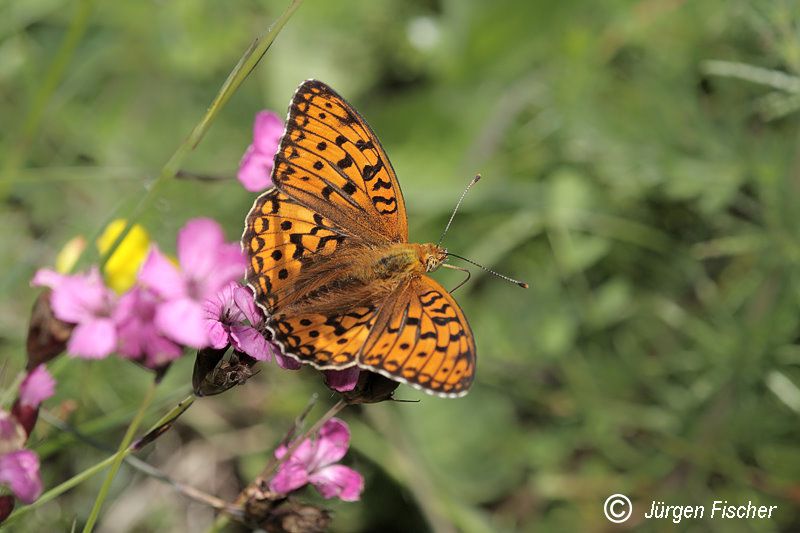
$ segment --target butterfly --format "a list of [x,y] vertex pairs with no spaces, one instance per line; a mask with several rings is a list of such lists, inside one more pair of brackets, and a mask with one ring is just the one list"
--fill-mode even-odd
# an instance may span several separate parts
[[254,293],[256,302],[266,314],[268,332],[286,355],[322,370],[342,370],[355,366],[442,397],[463,397],[474,379],[476,363],[475,341],[465,315],[449,292],[427,274],[442,266],[448,254],[440,245],[409,243],[404,199],[396,175],[376,135],[359,113],[331,88],[317,79],[303,82],[292,97],[285,130],[275,157],[271,188],[257,198],[246,219],[242,245],[248,257],[246,280]]

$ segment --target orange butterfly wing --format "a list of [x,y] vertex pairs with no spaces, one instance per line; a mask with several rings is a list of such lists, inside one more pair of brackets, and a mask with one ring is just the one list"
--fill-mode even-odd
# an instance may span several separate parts
[[473,335],[463,312],[450,294],[439,284],[427,275],[411,280],[390,297],[378,314],[372,331],[363,348],[359,358],[360,367],[377,372],[395,380],[407,383],[426,392],[446,397],[456,397],[465,395],[474,377],[476,361],[476,349]]
[[283,303],[296,295],[295,283],[302,269],[311,261],[333,254],[337,247],[349,239],[343,231],[321,215],[307,208],[274,188],[258,196],[248,216],[241,244],[249,259],[246,274],[246,280],[253,290],[257,302],[271,315]]
[[[256,300],[270,316],[295,296],[303,296],[301,288],[294,286],[302,270],[311,262],[333,254],[337,248],[349,239],[342,231],[319,214],[298,203],[276,189],[270,189],[257,198],[247,218],[242,244],[249,258],[246,280],[254,292]],[[312,314],[293,317],[271,316],[268,328],[283,352],[302,362],[310,363],[319,368],[342,368],[355,364],[357,354],[366,339],[375,315],[375,306],[367,306],[334,316]]]
[[408,242],[407,223],[404,201],[398,181],[390,162],[375,134],[361,116],[340,96],[324,83],[309,79],[300,85],[291,102],[286,129],[276,156],[272,179],[278,189],[332,221],[351,235],[367,243]]

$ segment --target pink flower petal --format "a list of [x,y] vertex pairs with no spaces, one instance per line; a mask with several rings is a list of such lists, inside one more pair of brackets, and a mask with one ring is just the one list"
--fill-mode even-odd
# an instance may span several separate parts
[[247,318],[237,304],[236,296],[238,291],[243,288],[235,281],[230,281],[207,300],[209,306],[206,310],[210,319],[212,311],[215,313],[216,318],[224,323],[229,324],[241,323]]
[[166,338],[158,334],[155,328],[152,328],[151,335],[144,351],[146,355],[144,365],[150,368],[156,368],[161,366],[180,357],[183,353],[183,349],[178,345]]
[[156,295],[151,291],[140,286],[133,289],[124,295],[121,299],[113,317],[117,330],[119,341],[119,353],[124,357],[138,360],[146,366],[154,368],[179,357],[182,353],[182,348],[172,341],[160,334],[154,322],[158,303]]
[[67,350],[69,354],[80,358],[93,359],[98,359],[105,358],[114,351],[117,345],[117,335],[114,323],[110,318],[97,318],[78,324],[74,329],[67,346]]
[[210,346],[216,349],[222,349],[230,344],[230,325],[243,322],[245,316],[234,303],[234,292],[239,285],[232,281],[203,302],[204,322],[209,339]]
[[[306,439],[301,443],[291,457],[282,464],[279,471],[270,483],[270,488],[276,492],[287,493],[300,487],[307,482],[313,483],[324,497],[329,498],[337,496],[345,501],[354,501],[359,499],[364,486],[363,477],[357,472],[340,464],[331,464],[342,458],[346,452],[350,438],[349,430],[343,421],[333,418],[324,424],[314,441]],[[281,446],[274,452],[277,458],[284,459],[287,452],[286,446]]]
[[254,295],[250,289],[237,284],[236,287],[233,291],[233,298],[236,306],[243,314],[245,318],[249,321],[252,326],[257,327],[263,322],[264,318],[263,314],[260,309],[256,306]]
[[221,244],[212,255],[214,259],[212,270],[204,277],[203,284],[204,296],[206,297],[218,291],[231,282],[240,280],[245,276],[246,263],[246,259],[243,254],[239,243],[233,243]]
[[19,392],[19,399],[22,404],[33,407],[37,407],[45,400],[53,396],[55,391],[55,381],[44,365],[39,365],[27,375],[20,385]]
[[54,315],[60,320],[70,323],[78,323],[92,319],[95,315],[110,313],[112,306],[113,294],[104,284],[98,270],[94,267],[89,273],[70,276],[62,276],[57,285],[52,288],[51,303]]
[[309,482],[315,485],[324,498],[338,497],[344,501],[355,501],[359,500],[364,487],[364,479],[362,475],[356,471],[344,465],[335,464],[316,471],[308,477]]
[[140,306],[140,293],[147,290],[140,287],[135,287],[121,296],[113,312],[112,317],[116,324],[121,325],[137,318],[138,313]]
[[22,502],[29,504],[36,500],[42,492],[42,486],[39,474],[39,460],[36,454],[29,450],[20,450],[0,456],[0,483],[9,487]]
[[[219,248],[224,245],[224,235],[221,227],[217,222],[209,218],[197,218],[188,221],[178,233],[177,244],[177,253],[182,270],[193,279],[200,280],[215,274],[214,270],[217,265],[216,255]],[[211,294],[202,294],[199,299],[205,298]],[[221,285],[210,292],[215,292]]]
[[345,422],[337,418],[332,418],[323,425],[319,432],[316,443],[316,449],[314,459],[314,464],[318,467],[329,465],[339,461],[346,453],[349,445],[350,437],[349,429]]
[[[282,459],[288,450],[287,446],[283,444],[280,444],[276,449],[274,453],[275,457],[278,459]],[[1,411],[0,411],[1,414],[3,412]]]
[[38,269],[31,281],[31,286],[43,286],[51,288],[51,289],[61,284],[62,281],[66,276],[50,269]]
[[[311,439],[305,439],[297,448],[293,453],[291,459],[289,460],[304,464],[308,470],[312,465],[316,448]],[[285,454],[288,450],[287,446],[281,445],[275,450],[275,455],[278,459],[282,459]]]
[[329,370],[323,371],[325,377],[326,385],[330,388],[339,392],[347,392],[353,390],[357,384],[361,370],[358,366],[354,366],[344,370]]
[[269,485],[271,491],[283,494],[287,494],[307,484],[308,482],[308,472],[303,464],[290,460],[281,464],[280,468],[270,482]]
[[257,360],[262,361],[267,361],[271,360],[272,350],[272,346],[264,337],[260,332],[250,326],[235,325],[230,328],[232,344],[236,350],[247,354]]
[[17,428],[18,424],[14,418],[7,412],[1,409],[0,410],[0,441],[11,439],[16,439],[18,432]]
[[284,131],[284,123],[276,113],[264,110],[257,113],[254,121],[253,134],[253,144],[258,152],[272,157],[277,150]]
[[177,343],[196,348],[207,347],[209,342],[207,328],[205,324],[205,316],[201,304],[188,298],[183,298],[161,303],[156,312],[155,323],[160,332]]
[[138,279],[143,286],[149,288],[159,296],[166,299],[180,298],[186,294],[186,284],[182,275],[178,268],[159,250],[157,246],[153,245],[139,272]]
[[208,342],[210,347],[216,349],[222,349],[226,347],[230,344],[230,336],[229,332],[221,322],[206,320],[205,324],[207,329]]
[[274,156],[266,154],[256,151],[253,145],[250,145],[242,158],[237,174],[237,178],[245,189],[251,192],[260,192],[272,186],[271,174],[274,166]]

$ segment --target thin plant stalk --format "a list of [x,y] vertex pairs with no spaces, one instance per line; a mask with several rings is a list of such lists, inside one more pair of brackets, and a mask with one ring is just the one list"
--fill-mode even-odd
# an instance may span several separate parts
[[[179,493],[196,502],[210,506],[219,511],[228,508],[228,503],[223,500],[189,485],[180,482],[172,478],[165,472],[133,455],[128,455],[123,459],[126,464],[139,471],[170,486]],[[81,441],[102,451],[110,451],[105,445],[91,437],[83,434],[75,428],[57,418],[43,409],[40,413],[40,418],[59,430],[73,435]],[[235,512],[232,508],[229,512]]]
[[94,0],[81,0],[77,6],[75,15],[72,20],[61,45],[46,72],[44,79],[33,97],[31,104],[21,128],[21,135],[14,147],[7,152],[7,158],[2,168],[0,176],[0,198],[5,197],[18,172],[27,159],[27,155],[53,93],[57,89],[72,58],[87,29],[89,18],[93,10]]
[[160,188],[168,181],[176,177],[185,158],[201,141],[220,111],[254,69],[303,0],[292,0],[280,17],[260,36],[255,39],[244,53],[225,81],[204,115],[162,168],[158,176],[150,185],[147,191],[134,208],[127,220],[126,226],[103,256],[100,262],[103,267],[143,213],[155,199]]
[[122,463],[128,449],[143,419],[147,409],[151,403],[155,396],[158,380],[154,379],[144,396],[138,411],[129,426],[121,442],[112,462],[109,470],[94,503],[93,507],[83,530],[84,533],[89,533],[93,530],[98,518],[103,504],[108,495],[111,485]]
[[14,397],[15,393],[18,394],[18,389],[28,373],[23,370],[17,374],[12,383],[8,387],[0,396],[0,408],[4,408],[11,403]]
[[[121,453],[116,453],[83,471],[42,494],[34,503],[16,510],[11,514],[3,524],[4,527],[13,523],[29,512],[34,510],[88,479],[114,462]],[[193,403],[196,398],[194,395],[190,395],[179,403],[152,426],[145,435],[121,452],[123,458],[151,443],[166,431]]]

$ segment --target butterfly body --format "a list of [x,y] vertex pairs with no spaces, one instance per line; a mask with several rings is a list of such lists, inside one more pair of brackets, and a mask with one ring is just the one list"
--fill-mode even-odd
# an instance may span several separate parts
[[312,263],[300,273],[295,283],[297,297],[284,302],[273,309],[273,316],[292,316],[311,313],[326,314],[345,308],[353,308],[363,305],[379,305],[399,287],[413,278],[434,270],[443,262],[446,251],[434,244],[400,243],[392,243],[378,246],[354,246],[338,248],[336,254],[325,260]]
[[311,79],[300,85],[291,102],[286,128],[276,155],[272,178],[275,187],[258,196],[247,218],[241,244],[249,259],[246,277],[260,307],[268,317],[267,329],[285,354],[320,369],[344,369],[356,366],[445,398],[465,395],[475,375],[475,343],[466,318],[452,296],[429,275],[446,260],[447,252],[437,244],[408,243],[405,205],[397,178],[379,141],[362,117],[326,84]]

